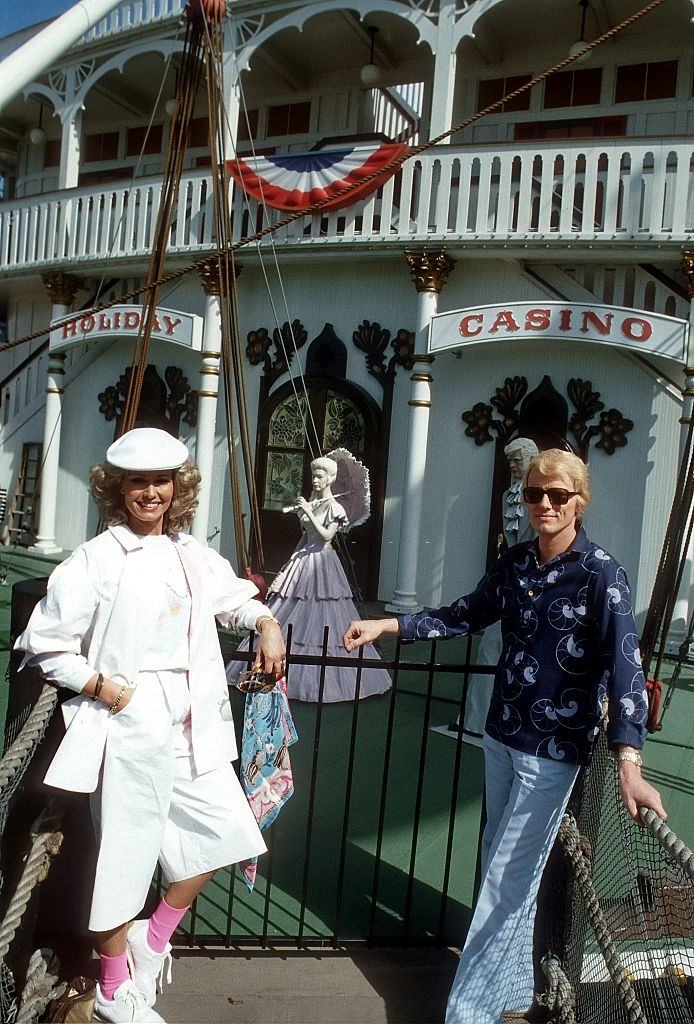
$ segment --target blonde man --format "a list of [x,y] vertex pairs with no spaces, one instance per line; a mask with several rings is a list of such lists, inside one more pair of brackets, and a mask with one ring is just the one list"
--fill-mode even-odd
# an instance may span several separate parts
[[611,555],[588,539],[580,523],[590,501],[589,470],[575,454],[553,449],[531,458],[523,482],[523,499],[537,540],[515,545],[505,552],[470,594],[437,611],[351,623],[343,640],[348,651],[389,632],[407,639],[460,636],[500,620],[503,640],[484,737],[486,825],[482,841],[482,885],[448,1003],[446,1024],[499,1024],[505,1011],[528,1005],[533,995],[532,942],[536,898],[541,876],[580,765],[589,761],[605,700],[609,707],[608,743],[619,760],[620,788],[624,804],[635,821],[639,806],[649,806],[665,818],[659,793],[642,778],[639,749],[644,745],[647,703],[628,582],[623,569]]

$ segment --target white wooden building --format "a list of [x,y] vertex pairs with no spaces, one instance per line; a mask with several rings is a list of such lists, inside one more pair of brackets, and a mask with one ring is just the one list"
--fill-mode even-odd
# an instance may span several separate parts
[[[587,530],[627,565],[640,614],[648,602],[676,473],[685,384],[694,385],[694,368],[684,372],[694,256],[682,257],[692,243],[694,132],[692,0],[668,1],[591,53],[446,141],[407,161],[385,186],[349,208],[302,219],[238,251],[241,334],[249,342],[246,381],[269,571],[276,570],[293,546],[297,528],[276,510],[305,480],[308,457],[292,383],[301,368],[326,450],[342,440],[370,464],[375,483],[373,524],[348,536],[364,592],[400,609],[443,603],[473,586],[487,564],[492,510],[505,471],[499,449],[519,429],[563,437],[587,451],[596,492]],[[124,2],[0,113],[0,315],[8,342],[23,337],[73,309],[84,309],[77,346],[50,355],[46,336],[0,353],[0,485],[12,493],[27,445],[42,445],[42,498],[35,546],[45,552],[70,549],[91,535],[97,523],[85,480],[114,436],[119,381],[129,364],[137,312],[131,300],[93,317],[88,310],[100,300],[126,295],[146,275],[182,41],[181,0]],[[307,150],[320,143],[375,136],[424,143],[563,59],[583,34],[592,41],[639,8],[631,0],[410,0],[234,0],[227,30],[228,146],[243,154]],[[229,556],[234,551],[223,402],[217,402],[215,439],[202,425],[216,405],[216,298],[196,271],[161,289],[161,333],[152,344],[147,390],[150,413],[167,419],[208,468],[206,494],[193,530]],[[174,271],[210,254],[213,243],[205,97],[201,95],[172,231],[168,267]],[[259,209],[234,189],[233,232],[238,240],[281,213]],[[288,372],[271,335],[294,321],[298,351]],[[441,317],[441,348],[430,352],[427,328],[437,311]],[[0,40],[3,57],[32,33]],[[379,79],[362,84],[363,66]]]

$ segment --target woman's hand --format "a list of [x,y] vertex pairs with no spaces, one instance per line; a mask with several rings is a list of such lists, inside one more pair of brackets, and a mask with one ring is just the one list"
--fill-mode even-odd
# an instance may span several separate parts
[[262,618],[257,625],[260,636],[256,661],[262,671],[269,674],[273,673],[278,680],[284,673],[284,661],[286,653],[285,644],[279,626],[273,618]]
[[297,507],[301,510],[308,513],[312,513],[312,507],[309,501],[305,497],[301,496],[297,496],[296,503]]
[[397,618],[386,618],[378,620],[355,620],[350,623],[343,637],[343,643],[345,650],[349,652],[369,642],[373,642],[385,634],[392,634],[397,635],[400,629]]

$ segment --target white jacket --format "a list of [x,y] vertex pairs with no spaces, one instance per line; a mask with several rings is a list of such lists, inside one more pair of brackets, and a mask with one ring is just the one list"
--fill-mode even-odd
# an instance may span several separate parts
[[[35,655],[58,653],[71,655],[85,667],[81,686],[96,671],[110,677],[118,675],[131,683],[137,677],[147,639],[153,629],[158,610],[151,601],[143,564],[145,552],[140,538],[126,526],[116,526],[77,548],[51,575],[46,597],[37,605],[15,647],[26,652],[21,668]],[[252,629],[259,615],[272,613],[252,597],[258,590],[251,582],[237,578],[228,562],[211,549],[203,548],[190,535],[178,534],[172,538],[179,552],[191,594],[189,686],[191,695],[191,724],[193,755],[197,772],[202,774],[239,756],[229,709],[227,684],[215,624],[215,616],[224,626]],[[66,733],[44,779],[51,786],[81,792],[96,790],[111,718],[107,705],[81,693],[63,704]],[[57,683],[77,689],[74,671]]]

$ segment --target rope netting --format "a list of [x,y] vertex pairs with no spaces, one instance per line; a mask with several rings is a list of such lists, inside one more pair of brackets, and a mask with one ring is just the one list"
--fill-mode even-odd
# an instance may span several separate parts
[[563,822],[549,874],[543,879],[544,905],[540,909],[540,942],[546,953],[544,968],[549,981],[544,994],[558,1020],[573,1020],[585,1024],[691,1024],[694,1013],[694,855],[653,811],[642,811],[643,827],[636,827],[623,808],[619,793],[616,766],[602,734],[597,741],[594,759],[579,780]]
[[[50,803],[41,812],[32,826],[21,874],[11,895],[4,893],[6,877],[0,873],[0,894],[3,917],[0,923],[0,1022],[36,1020],[48,1001],[57,994],[54,973],[46,967],[50,959],[35,953],[24,972],[22,964],[18,964],[20,973],[25,973],[24,993],[19,1001],[15,981],[15,965],[11,954],[9,964],[7,958],[20,930],[28,907],[41,881],[45,878],[62,842],[59,811]],[[46,683],[33,707],[27,702],[6,731],[4,753],[0,763],[0,841],[5,856],[6,828],[11,811],[21,797],[21,787],[36,751],[43,739],[57,702],[57,688]]]

